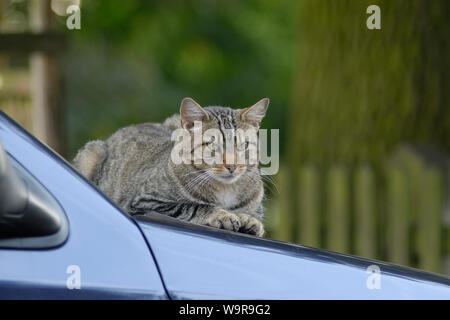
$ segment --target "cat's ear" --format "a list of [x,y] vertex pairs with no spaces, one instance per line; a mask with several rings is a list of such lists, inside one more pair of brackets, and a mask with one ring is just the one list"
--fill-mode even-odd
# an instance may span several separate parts
[[259,101],[250,107],[241,110],[241,120],[249,123],[256,127],[260,126],[261,122],[264,117],[270,102],[269,98],[264,98]]
[[187,97],[182,100],[180,110],[182,128],[189,129],[194,126],[194,121],[198,121],[209,120],[209,116],[205,109],[204,109],[196,102],[191,98]]

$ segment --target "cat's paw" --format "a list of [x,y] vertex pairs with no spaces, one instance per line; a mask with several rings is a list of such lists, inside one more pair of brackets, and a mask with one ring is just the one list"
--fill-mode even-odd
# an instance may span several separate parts
[[263,236],[265,231],[264,226],[261,221],[254,217],[250,215],[246,214],[239,214],[240,222],[241,228],[240,226],[239,232],[255,235],[259,237]]
[[221,229],[233,231],[237,231],[240,229],[241,225],[239,217],[236,214],[230,213],[224,210],[220,210],[207,216],[203,224]]

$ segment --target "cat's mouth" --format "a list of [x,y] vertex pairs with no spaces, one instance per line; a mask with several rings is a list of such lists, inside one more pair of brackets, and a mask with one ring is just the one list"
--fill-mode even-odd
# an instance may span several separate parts
[[242,174],[237,172],[232,172],[234,173],[226,173],[218,174],[214,173],[213,176],[217,181],[227,184],[230,184],[235,182],[240,178]]

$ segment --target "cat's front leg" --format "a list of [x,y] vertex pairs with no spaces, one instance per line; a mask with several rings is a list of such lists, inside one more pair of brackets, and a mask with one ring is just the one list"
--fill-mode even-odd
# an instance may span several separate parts
[[213,212],[206,215],[200,220],[199,219],[198,223],[216,228],[228,230],[238,232],[241,226],[241,222],[239,217],[235,214],[224,210],[217,207]]
[[164,198],[156,198],[146,195],[140,195],[133,200],[127,212],[133,215],[149,212],[154,212],[177,218],[178,219],[194,223],[237,232],[241,228],[240,218],[235,214],[211,205],[186,202],[177,202],[165,200]]
[[244,233],[255,235],[258,237],[262,237],[263,236],[265,232],[263,223],[258,219],[252,215],[248,214],[240,213],[242,214],[237,214],[240,220],[240,225],[239,232]]

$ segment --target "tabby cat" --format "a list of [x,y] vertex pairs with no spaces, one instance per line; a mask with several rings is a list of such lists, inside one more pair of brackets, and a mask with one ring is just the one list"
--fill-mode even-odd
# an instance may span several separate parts
[[[223,140],[230,145],[234,144],[234,150],[247,148],[247,144],[238,146],[236,139],[224,135],[226,129],[240,129],[244,130],[252,128],[258,130],[269,104],[269,98],[262,99],[252,106],[244,109],[234,109],[218,106],[202,107],[191,98],[186,98],[181,101],[180,113],[172,116],[161,123],[144,123],[121,128],[107,139],[88,142],[77,154],[73,162],[76,169],[94,184],[130,215],[144,215],[150,213],[157,213],[198,224],[255,235],[261,237],[264,233],[263,219],[264,211],[262,204],[264,190],[258,164],[237,164],[225,157],[227,149],[214,146],[214,153],[223,153],[223,164],[194,163],[194,162],[175,164],[171,157],[172,150],[176,142],[171,139],[174,130],[184,130],[192,136],[195,123],[201,123],[203,132],[211,128],[218,129],[223,135]],[[199,146],[193,146],[192,152],[197,148],[211,148],[212,143],[203,143]]]

